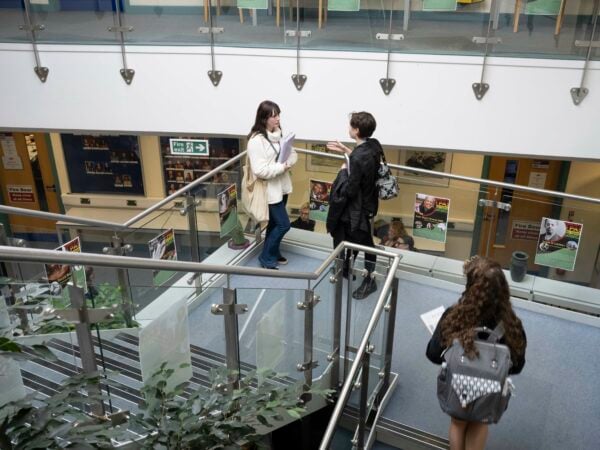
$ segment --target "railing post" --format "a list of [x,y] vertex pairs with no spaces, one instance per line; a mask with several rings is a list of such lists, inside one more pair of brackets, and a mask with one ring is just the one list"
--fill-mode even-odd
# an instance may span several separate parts
[[224,316],[225,343],[226,353],[226,365],[229,373],[228,377],[230,385],[235,389],[239,387],[240,373],[240,363],[239,340],[238,321],[237,314],[244,313],[248,311],[247,305],[237,305],[237,294],[235,289],[223,288],[223,304],[213,304],[210,311],[214,314]]
[[[129,328],[133,326],[134,309],[129,289],[129,282],[128,269],[118,268],[117,271],[117,278],[122,298],[122,309],[125,322],[127,327]],[[107,254],[119,256],[124,256],[132,251],[131,245],[123,245],[123,240],[116,233],[111,239],[111,246],[103,248],[103,252]]]
[[377,402],[378,404],[386,393],[389,386],[393,348],[395,328],[396,311],[398,291],[399,282],[398,278],[395,277],[391,285],[391,293],[389,302],[384,309],[385,313],[384,330],[385,348],[383,370],[383,384],[378,396]]
[[364,450],[364,446],[368,413],[368,401],[369,381],[370,359],[370,353],[372,350],[369,345],[362,359],[361,380],[359,413],[357,435],[355,447],[358,450]]
[[335,284],[334,305],[332,339],[333,352],[330,358],[333,362],[331,373],[331,388],[336,390],[339,386],[340,375],[341,341],[342,303],[343,287],[343,279],[342,275],[343,265],[343,260],[339,258],[335,262],[333,270],[332,280]]
[[[80,352],[80,356],[83,372],[89,374],[96,372],[97,368],[95,356],[95,351],[90,328],[90,320],[84,295],[83,288],[72,286],[68,286],[70,299],[72,307],[77,311],[79,320],[75,322],[75,329]],[[91,403],[91,409],[94,414],[101,416],[105,414],[103,401]],[[89,386],[85,389],[89,391],[96,391],[95,394],[100,394],[100,388],[98,384],[97,386]]]
[[185,198],[185,213],[187,214],[189,231],[190,235],[190,240],[192,261],[200,263],[198,234],[196,218],[196,203],[195,196],[188,192]]
[[314,317],[314,308],[320,300],[320,298],[314,294],[313,290],[308,289],[304,291],[305,297],[304,302],[298,303],[297,308],[304,311],[304,343],[303,362],[297,365],[297,370],[304,372],[304,376],[305,380],[304,384],[306,390],[312,386],[313,372],[313,368],[318,366],[318,362],[313,360],[313,339]]

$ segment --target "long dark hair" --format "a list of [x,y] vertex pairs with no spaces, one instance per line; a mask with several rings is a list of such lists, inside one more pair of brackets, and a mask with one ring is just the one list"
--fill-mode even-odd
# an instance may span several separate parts
[[271,117],[278,116],[281,112],[279,106],[275,103],[269,100],[265,100],[259,104],[256,114],[255,122],[249,134],[248,133],[248,138],[251,138],[253,135],[260,134],[267,138],[267,129],[266,131],[267,120]]
[[467,278],[466,288],[456,306],[445,316],[441,326],[441,333],[444,346],[449,346],[455,338],[459,340],[465,351],[471,358],[477,354],[474,344],[475,333],[474,328],[489,322],[503,323],[504,329],[504,339],[507,345],[511,350],[513,362],[525,353],[525,343],[520,319],[515,315],[510,302],[510,293],[508,285],[500,264],[487,258],[475,256],[466,262],[464,266],[464,273]]

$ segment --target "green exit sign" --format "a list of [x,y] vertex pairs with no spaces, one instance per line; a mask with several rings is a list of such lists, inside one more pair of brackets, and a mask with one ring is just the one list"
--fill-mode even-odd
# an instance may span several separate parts
[[171,154],[176,155],[209,156],[209,145],[208,140],[204,139],[170,139],[170,148]]

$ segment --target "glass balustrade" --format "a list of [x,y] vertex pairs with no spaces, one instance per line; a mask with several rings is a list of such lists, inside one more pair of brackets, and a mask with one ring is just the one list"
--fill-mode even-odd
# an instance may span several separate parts
[[[555,1],[545,0],[499,0],[480,2],[458,2],[450,0],[388,0],[380,3],[351,1],[325,2],[318,0],[297,3],[292,0],[268,2],[222,0],[169,3],[118,0],[114,1],[29,0],[31,22],[44,28],[35,32],[37,42],[44,43],[113,44],[120,42],[114,28],[122,25],[127,45],[207,45],[293,49],[298,46],[295,30],[301,31],[300,49],[381,52],[389,50],[400,53],[465,55],[479,56],[485,53],[485,39],[489,37],[488,54],[494,56],[560,59],[584,59],[587,51],[585,41],[589,41],[592,31],[594,14],[598,12],[596,0]],[[21,2],[6,0],[0,5],[0,40],[4,42],[30,42],[29,34],[19,28],[24,22]],[[599,48],[592,48],[591,58],[598,59]],[[115,4],[119,7],[121,24],[116,17]],[[396,36],[391,41],[383,38],[389,33]],[[208,31],[212,24],[215,34],[211,37]]]

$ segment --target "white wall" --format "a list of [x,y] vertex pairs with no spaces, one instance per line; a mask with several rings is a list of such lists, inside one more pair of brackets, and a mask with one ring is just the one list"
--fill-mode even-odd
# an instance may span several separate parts
[[497,58],[489,60],[485,81],[492,87],[482,101],[475,100],[470,84],[480,80],[482,58],[432,55],[393,55],[390,76],[396,79],[397,85],[389,96],[384,96],[378,81],[386,74],[385,53],[303,51],[300,71],[309,77],[304,89],[298,93],[290,79],[296,68],[295,50],[217,48],[216,68],[224,73],[221,84],[214,88],[207,76],[210,65],[209,49],[204,47],[128,47],[128,64],[137,72],[130,87],[120,78],[121,56],[116,46],[39,45],[42,64],[50,69],[48,81],[42,84],[33,73],[34,57],[28,44],[0,44],[0,128],[8,130],[28,129],[144,132],[153,133],[210,133],[242,135],[249,131],[258,102],[267,98],[277,101],[283,109],[282,123],[286,129],[295,131],[298,138],[309,140],[345,139],[349,111],[370,110],[380,123],[376,135],[384,144],[439,148],[453,150],[576,158],[599,159],[600,123],[600,62],[593,63],[586,80],[590,93],[580,106],[574,106],[568,90],[579,86],[583,61],[569,61]]

